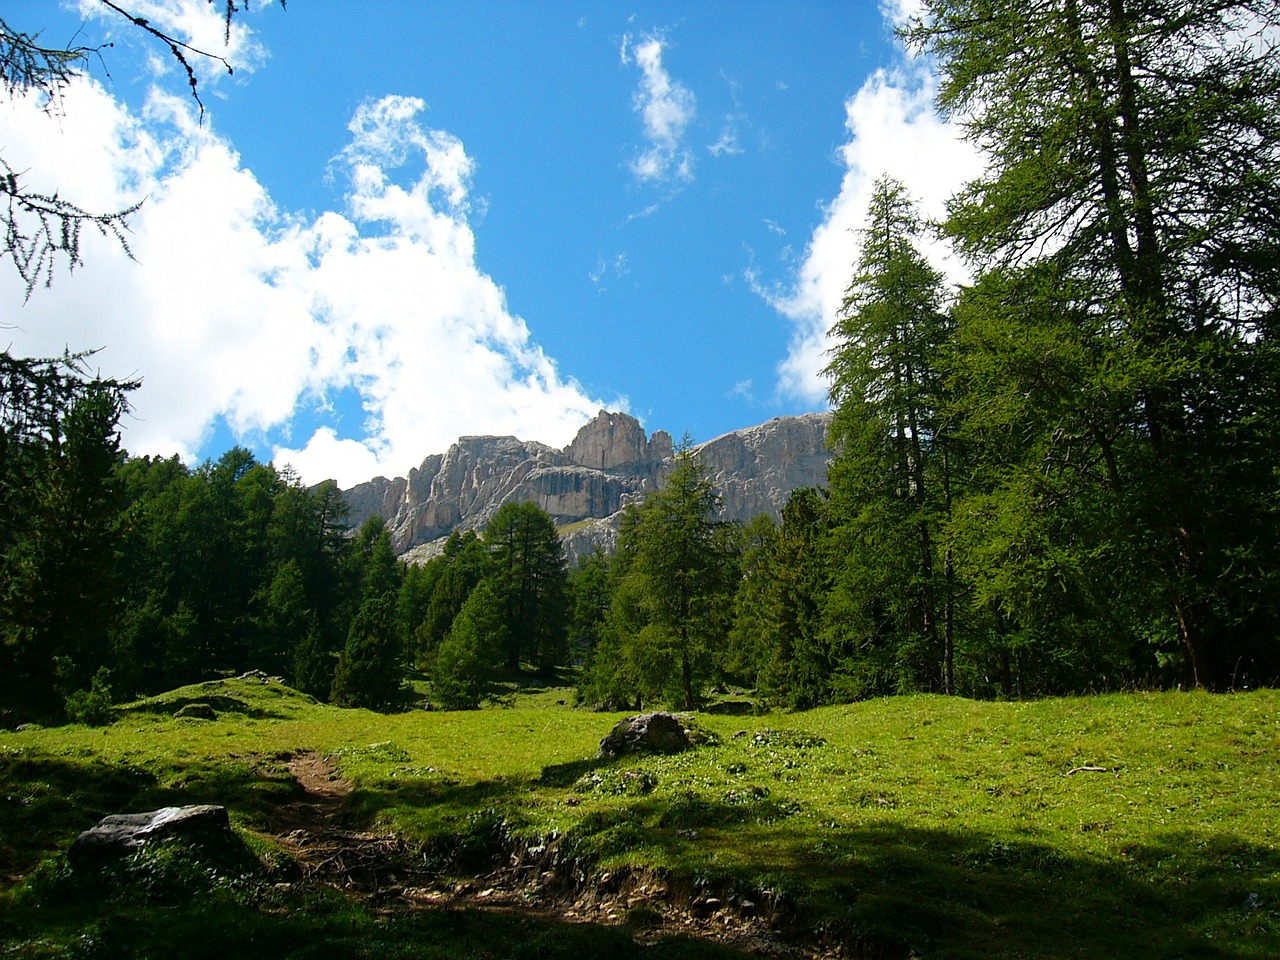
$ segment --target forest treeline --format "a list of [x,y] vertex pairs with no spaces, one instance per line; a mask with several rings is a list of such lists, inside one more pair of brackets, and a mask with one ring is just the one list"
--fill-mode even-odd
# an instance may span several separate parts
[[[418,568],[400,566],[376,521],[349,535],[337,490],[307,487],[239,449],[200,467],[124,455],[115,429],[132,385],[88,377],[81,358],[34,362],[5,356],[0,394],[0,627],[4,641],[0,692],[12,717],[85,713],[112,686],[119,697],[240,669],[265,669],[334,702],[389,708],[400,702],[403,677],[418,670],[441,705],[475,706],[502,672],[578,664],[584,701],[617,706],[661,702],[693,707],[715,683],[744,683],[764,702],[795,707],[908,691],[1006,697],[1177,683],[1217,690],[1274,682],[1280,668],[1280,5],[1276,1],[932,0],[904,38],[939,69],[939,105],[985,153],[986,172],[952,197],[942,223],[925,223],[904,186],[887,174],[876,183],[828,359],[834,457],[825,489],[796,491],[778,523],[723,524],[716,494],[686,443],[665,486],[626,512],[616,553],[567,570],[552,521],[532,504],[506,504],[484,531],[452,536],[441,556]],[[926,255],[939,243],[957,255],[971,280],[949,284]]]

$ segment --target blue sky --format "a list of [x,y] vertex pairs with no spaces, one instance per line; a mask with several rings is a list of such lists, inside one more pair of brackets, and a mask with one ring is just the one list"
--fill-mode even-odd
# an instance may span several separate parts
[[[7,21],[52,43],[114,41],[87,79],[68,88],[52,118],[33,97],[0,104],[0,144],[11,167],[89,209],[115,209],[146,198],[131,224],[135,263],[99,236],[84,237],[84,264],[27,300],[11,270],[0,271],[11,350],[35,356],[94,347],[103,373],[144,378],[124,434],[131,452],[214,458],[235,442],[297,469],[306,481],[401,475],[463,434],[501,433],[563,446],[599,407],[627,410],[653,429],[703,440],[780,415],[824,408],[824,339],[856,255],[856,236],[871,181],[886,171],[900,177],[933,215],[953,188],[980,171],[974,154],[933,111],[931,67],[906,55],[892,33],[909,8],[862,3],[376,2],[291,0],[288,10],[255,4],[224,49],[220,21],[206,0],[136,0],[129,9],[236,64],[233,77],[211,63],[202,67],[203,120],[164,53],[96,1],[7,3]],[[932,250],[952,277],[960,271]]]

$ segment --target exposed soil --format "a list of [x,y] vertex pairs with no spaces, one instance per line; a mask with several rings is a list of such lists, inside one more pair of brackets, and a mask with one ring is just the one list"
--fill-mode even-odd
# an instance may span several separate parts
[[331,759],[310,751],[287,757],[289,771],[301,789],[302,796],[278,807],[270,826],[301,870],[300,881],[325,883],[366,901],[374,909],[389,913],[415,909],[463,907],[517,913],[568,922],[628,926],[637,942],[650,942],[675,935],[693,936],[729,945],[759,956],[806,958],[842,957],[839,948],[799,942],[778,932],[786,923],[776,904],[759,903],[707,890],[684,889],[649,871],[613,871],[574,879],[548,868],[548,851],[511,850],[506,864],[480,876],[445,876],[430,867],[423,854],[396,836],[356,830],[348,805],[354,786],[343,778]]
[[314,752],[306,752],[287,757],[289,772],[301,789],[302,797],[278,806],[271,818],[271,828],[301,870],[302,878],[332,884],[360,896],[384,899],[398,892],[403,878],[426,873],[419,857],[394,835],[381,835],[355,829],[347,809],[353,788],[351,782],[343,778],[330,758]]

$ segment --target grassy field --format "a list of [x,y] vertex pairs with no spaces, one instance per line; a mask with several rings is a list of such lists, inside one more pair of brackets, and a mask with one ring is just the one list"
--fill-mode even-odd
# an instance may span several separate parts
[[[912,957],[1273,958],[1280,952],[1280,694],[1129,694],[1011,704],[911,696],[770,716],[697,715],[711,742],[678,756],[598,760],[596,746],[618,716],[574,710],[567,690],[526,691],[502,709],[384,715],[319,705],[281,685],[229,679],[127,706],[109,728],[70,727],[0,734],[0,957],[329,957],[742,956],[753,954]],[[223,803],[237,830],[274,871],[249,878],[190,873],[162,863],[94,896],[68,892],[61,856],[73,838],[103,815],[180,803]],[[278,813],[301,796],[290,759],[315,753],[354,787],[341,812],[344,835],[395,847],[399,879],[349,886],[293,865]],[[174,716],[193,701],[212,705],[216,720]]]

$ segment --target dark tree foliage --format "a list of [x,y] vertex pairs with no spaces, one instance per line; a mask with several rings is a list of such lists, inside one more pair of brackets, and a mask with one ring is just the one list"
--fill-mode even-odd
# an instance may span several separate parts
[[437,649],[431,674],[432,690],[435,700],[448,709],[476,709],[490,692],[491,683],[507,651],[507,604],[486,579],[478,584],[467,599],[446,636]]
[[17,716],[56,717],[67,693],[86,688],[105,655],[115,587],[114,555],[120,536],[120,488],[115,474],[121,455],[117,423],[127,406],[127,393],[137,385],[89,376],[84,357],[71,355],[59,360],[21,360],[0,352],[0,708]]
[[731,623],[740,544],[737,529],[719,518],[720,498],[686,436],[677,452],[675,465],[660,490],[647,496],[642,505],[628,513],[620,534],[617,584],[603,638],[583,690],[585,698],[601,702],[666,699],[686,709],[695,709],[708,682],[717,673]]
[[808,707],[836,699],[841,680],[848,674],[848,661],[824,633],[821,605],[830,590],[829,564],[822,546],[832,521],[822,492],[806,487],[793,492],[777,526],[771,524],[743,558],[741,580],[737,595],[731,648],[734,652],[734,672],[745,674],[765,702],[792,708]]
[[434,662],[435,652],[448,633],[471,593],[485,576],[489,568],[489,555],[475,531],[455,532],[447,539],[442,555],[425,564],[427,577],[433,585],[425,617],[415,628],[413,644],[418,664],[426,668]]
[[335,656],[346,640],[349,625],[363,597],[360,588],[368,565],[351,557],[357,542],[346,537],[346,508],[332,483],[308,490],[292,475],[258,463],[247,451],[236,449],[192,471],[175,459],[138,458],[127,461],[119,471],[125,490],[125,536],[120,549],[118,612],[113,637],[113,676],[122,694],[150,693],[228,672],[259,669],[282,674],[312,694],[328,695]]
[[569,661],[589,668],[594,661],[596,650],[600,643],[612,596],[613,587],[608,558],[598,550],[585,557],[569,574],[569,590],[571,614],[569,620]]
[[522,658],[527,659],[545,673],[564,662],[567,652],[568,580],[563,548],[552,518],[533,502],[503,504],[486,527],[483,538],[490,554],[490,582],[502,608],[505,640],[505,666],[510,671],[518,671]]
[[942,362],[949,345],[950,325],[943,309],[943,280],[916,248],[924,227],[902,185],[887,177],[875,184],[856,273],[832,333],[835,342],[826,372],[831,381],[830,397],[835,409],[829,437],[835,451],[830,473],[832,508],[836,518],[836,584],[827,605],[827,629],[836,643],[847,643],[860,661],[865,694],[917,690],[954,692],[954,576],[943,530],[950,514],[955,432],[947,414]]
[[394,595],[388,593],[365,599],[352,622],[346,644],[338,659],[334,675],[331,699],[337,705],[390,711],[403,701],[402,685],[403,675],[402,660],[403,644],[396,615]]

